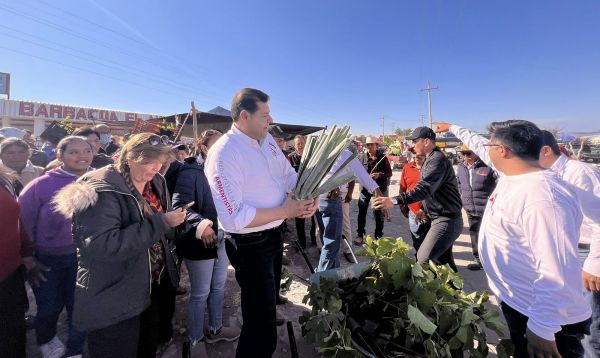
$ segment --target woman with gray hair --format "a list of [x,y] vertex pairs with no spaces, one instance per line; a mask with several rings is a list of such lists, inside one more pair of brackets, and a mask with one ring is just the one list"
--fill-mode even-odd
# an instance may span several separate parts
[[88,348],[91,357],[154,357],[158,343],[170,340],[171,330],[170,321],[174,308],[175,287],[178,283],[178,272],[170,241],[174,236],[174,229],[185,221],[186,209],[173,210],[164,179],[159,172],[170,151],[167,138],[149,133],[141,133],[132,136],[124,146],[116,163],[89,173],[60,192],[56,200],[57,209],[65,215],[73,218],[73,236],[79,251],[79,265],[74,314],[74,322],[77,328],[88,332]]

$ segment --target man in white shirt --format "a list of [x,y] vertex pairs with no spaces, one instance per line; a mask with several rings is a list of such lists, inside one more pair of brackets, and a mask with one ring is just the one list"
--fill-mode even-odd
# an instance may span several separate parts
[[542,132],[532,122],[517,120],[502,122],[495,122],[490,125],[491,139],[486,139],[464,128],[447,123],[437,122],[437,132],[450,131],[479,156],[482,160],[500,173],[500,179],[486,206],[483,216],[479,237],[479,251],[482,265],[487,275],[490,288],[499,299],[516,349],[515,357],[583,357],[583,348],[580,340],[589,327],[591,311],[582,294],[581,268],[578,261],[577,247],[582,217],[577,195],[572,188],[555,174],[540,167],[539,156],[542,145]]
[[553,134],[548,131],[543,131],[543,145],[540,157],[540,165],[558,174],[562,179],[578,188],[583,192],[579,195],[584,217],[580,232],[579,249],[580,259],[583,266],[582,276],[585,295],[592,308],[592,323],[590,329],[590,335],[586,335],[583,343],[587,358],[600,357],[600,217],[600,170],[592,165],[571,159],[561,153],[560,148]]
[[[343,213],[342,202],[346,195],[342,196],[340,188],[329,193],[321,195],[319,199],[319,209],[317,213],[317,220],[319,227],[319,234],[323,243],[320,259],[316,272],[339,267],[339,250],[342,239],[343,221]],[[381,196],[382,194],[378,187],[377,183],[373,180],[358,159],[355,158],[346,168],[345,171],[352,173],[363,187],[363,189],[376,196]],[[335,173],[341,165],[353,155],[347,148],[334,163],[329,174]]]
[[241,298],[243,325],[235,357],[271,357],[276,348],[277,341],[276,320],[276,281],[281,269],[283,234],[280,226],[286,218],[309,217],[315,212],[316,206],[312,200],[293,200],[289,194],[296,185],[297,175],[271,135],[267,134],[268,126],[272,123],[268,102],[269,96],[257,89],[246,88],[241,90],[234,96],[231,108],[233,123],[232,128],[214,144],[207,156],[205,170],[218,215],[219,226],[225,231],[227,239],[226,248],[229,259],[236,271],[236,279],[241,288]]

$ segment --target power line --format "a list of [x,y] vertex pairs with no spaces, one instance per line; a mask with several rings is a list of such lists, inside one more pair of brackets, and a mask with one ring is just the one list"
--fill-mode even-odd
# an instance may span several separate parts
[[159,88],[149,86],[136,82],[108,75],[102,73],[72,65],[51,59],[46,58],[41,56],[10,48],[0,45],[0,48],[16,53],[35,58],[45,61],[57,64],[62,66],[71,68],[76,70],[93,74],[121,82],[127,83],[147,89],[151,89],[181,98],[183,95],[176,93]]
[[151,64],[160,68],[164,68],[164,65],[151,61],[143,55],[138,54],[131,52],[126,51],[109,43],[92,38],[71,30],[65,27],[47,20],[27,14],[13,8],[8,7],[4,4],[0,4],[0,8],[1,8],[12,13],[29,19],[33,21],[53,28],[57,30],[70,35],[101,46],[106,48],[112,50],[116,51],[128,56],[132,56],[141,61]]
[[[57,48],[33,41],[27,39],[20,36],[11,35],[1,31],[0,34],[6,36],[13,38],[60,53],[63,53],[67,51],[71,51],[70,56],[89,62],[94,63],[109,68],[114,69],[136,75],[137,76],[144,77],[170,85],[175,86],[188,91],[198,92],[199,94],[208,95],[197,88],[175,82],[175,81],[163,78],[155,74],[129,66],[105,59],[98,60],[94,59],[95,55],[79,50],[50,41],[47,42],[50,42],[62,47],[61,48]],[[47,41],[36,36],[24,33],[25,35]],[[80,53],[93,58],[87,58],[76,54]],[[109,62],[115,64],[114,66],[104,62]],[[9,28],[1,24],[0,27]]]
[[160,50],[144,41],[140,41],[140,40],[132,37],[93,21],[89,19],[64,9],[51,4],[43,0],[36,0],[40,3],[59,12],[66,14],[74,18],[76,18],[88,24],[93,25],[96,27],[112,33],[126,39],[151,48],[154,50],[158,51]]

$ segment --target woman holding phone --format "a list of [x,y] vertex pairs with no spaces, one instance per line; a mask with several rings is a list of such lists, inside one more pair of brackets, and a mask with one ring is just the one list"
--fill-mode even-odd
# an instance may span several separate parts
[[150,133],[141,133],[132,136],[125,144],[116,163],[86,174],[79,181],[64,188],[55,200],[58,210],[73,221],[73,237],[79,253],[79,262],[73,321],[77,329],[88,332],[88,349],[91,357],[154,357],[158,344],[170,340],[172,332],[171,322],[175,301],[175,289],[179,281],[176,263],[171,246],[175,228],[185,222],[185,211],[172,209],[165,181],[159,171],[169,155],[171,149],[166,138]]
[[[188,333],[190,341],[192,356],[207,357],[206,343],[212,343],[223,340],[232,341],[239,337],[240,331],[237,327],[225,327],[222,323],[224,288],[228,270],[229,261],[226,253],[223,235],[219,234],[216,210],[207,179],[204,173],[204,160],[209,149],[223,135],[217,130],[207,130],[202,133],[198,143],[201,153],[196,163],[185,163],[178,176],[173,197],[173,203],[175,207],[181,207],[189,203],[193,204],[188,212],[187,220],[194,228],[177,243],[178,253],[183,257],[189,274],[191,289],[190,300],[188,306]],[[208,304],[209,318],[209,332],[204,331],[205,312]]]

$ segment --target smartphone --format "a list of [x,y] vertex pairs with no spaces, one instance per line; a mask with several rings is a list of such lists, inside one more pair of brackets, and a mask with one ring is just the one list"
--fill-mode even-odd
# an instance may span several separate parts
[[182,207],[182,210],[186,210],[192,207],[195,203],[195,201],[192,201]]

